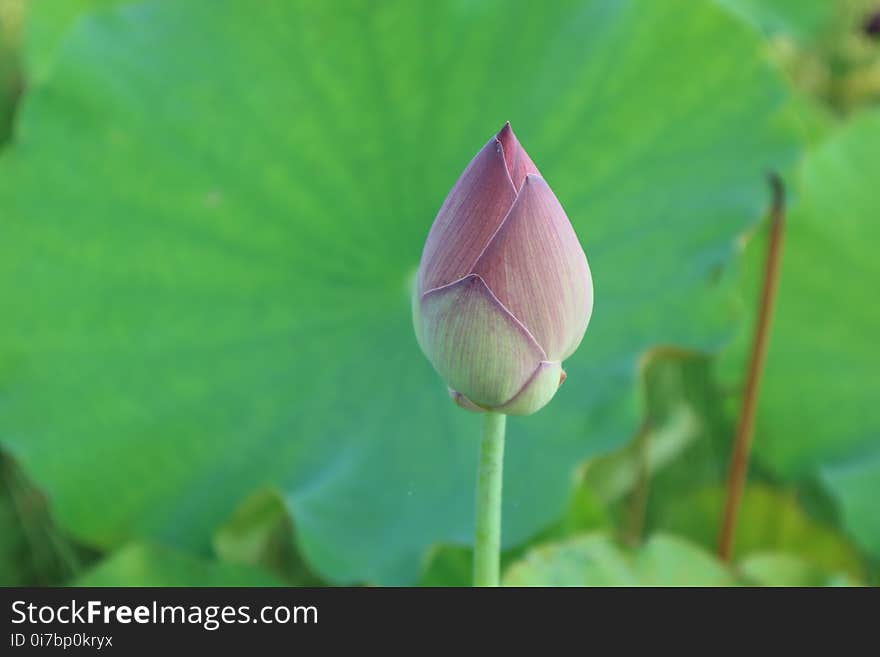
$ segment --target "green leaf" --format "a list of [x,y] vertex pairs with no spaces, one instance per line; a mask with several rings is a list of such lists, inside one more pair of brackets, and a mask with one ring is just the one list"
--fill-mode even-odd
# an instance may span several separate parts
[[[793,495],[773,489],[768,486],[751,484],[744,492],[739,512],[732,555],[736,562],[747,559],[753,555],[774,552],[791,553],[825,572],[844,572],[856,580],[865,580],[865,567],[857,549],[831,527],[813,520],[807,515]],[[653,530],[674,532],[712,551],[717,545],[725,493],[723,487],[712,487],[691,492],[674,503],[669,500],[657,513],[652,525]]]
[[290,585],[301,586],[317,586],[323,583],[314,576],[303,561],[296,546],[294,528],[283,499],[275,490],[262,490],[247,498],[236,510],[232,517],[218,530],[213,541],[214,550],[223,561],[260,567],[276,575]]
[[567,210],[588,254],[596,285],[596,308],[584,344],[566,366],[568,380],[548,408],[532,417],[510,420],[505,478],[504,538],[508,547],[518,544],[558,518],[570,491],[573,464],[623,443],[637,426],[639,357],[656,343],[712,350],[725,342],[733,323],[732,288],[723,274],[735,255],[735,237],[757,220],[766,202],[764,171],[785,166],[796,152],[782,84],[765,60],[759,38],[709,1],[552,2],[538,10],[529,2],[343,3],[267,0],[258,12],[245,0],[167,0],[102,11],[77,22],[44,84],[32,91],[21,115],[17,139],[0,164],[0,385],[4,386],[0,436],[48,491],[66,528],[95,546],[113,547],[135,538],[207,552],[213,532],[243,498],[260,488],[277,487],[296,520],[299,546],[319,575],[335,581],[412,582],[427,545],[470,542],[479,418],[454,406],[415,343],[410,318],[408,285],[431,221],[444,196],[473,153],[508,119]]
[[224,587],[279,586],[281,582],[259,569],[199,559],[165,548],[144,544],[131,544],[112,554],[74,582],[73,586],[98,587]]
[[855,540],[876,558],[880,553],[880,515],[877,508],[877,493],[880,489],[880,448],[872,456],[862,459],[857,458],[844,463],[826,466],[820,469],[820,479],[837,499],[841,512],[843,524],[853,536]]
[[845,573],[828,573],[796,555],[770,552],[753,554],[740,562],[737,569],[742,578],[748,583],[761,586],[781,587],[785,586],[808,587],[831,586],[851,586],[859,584]]
[[584,483],[604,503],[613,503],[637,486],[644,477],[650,477],[651,489],[656,485],[657,473],[667,469],[682,470],[688,484],[717,480],[719,472],[717,465],[719,458],[726,463],[727,454],[722,396],[715,383],[711,359],[702,354],[667,348],[653,350],[643,362],[643,385],[645,392],[645,417],[640,434],[623,448],[589,461],[584,465]]
[[674,536],[660,534],[652,536],[645,545],[634,551],[623,550],[604,534],[594,533],[536,548],[506,571],[504,581],[506,586],[727,586],[735,584],[735,579],[727,569],[711,555],[701,548]]

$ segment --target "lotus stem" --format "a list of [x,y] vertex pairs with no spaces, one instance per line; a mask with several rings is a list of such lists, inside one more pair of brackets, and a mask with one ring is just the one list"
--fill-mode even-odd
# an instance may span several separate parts
[[771,174],[770,181],[773,197],[770,213],[771,218],[769,242],[766,255],[764,277],[754,334],[739,418],[736,430],[728,478],[727,491],[719,539],[718,555],[722,561],[729,562],[732,558],[738,513],[747,477],[748,464],[760,387],[766,356],[779,276],[780,264],[785,224],[785,197],[783,183],[777,174]]
[[506,418],[504,414],[488,412],[484,414],[477,485],[475,545],[474,550],[474,586],[483,587],[491,587],[498,586],[500,581],[500,552],[503,463]]

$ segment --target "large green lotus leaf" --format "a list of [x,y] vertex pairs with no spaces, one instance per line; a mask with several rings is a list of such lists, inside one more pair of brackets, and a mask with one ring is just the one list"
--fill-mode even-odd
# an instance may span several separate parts
[[660,534],[653,536],[642,546],[635,550],[624,550],[603,533],[591,533],[579,537],[537,547],[506,571],[504,581],[506,586],[727,586],[735,584],[734,576],[716,559],[703,549],[675,536]]
[[130,586],[143,587],[223,587],[280,586],[282,582],[256,568],[201,559],[169,549],[146,544],[131,544],[110,555],[75,581],[74,586],[101,587]]
[[26,98],[14,146],[6,152],[0,173],[0,386],[0,436],[52,497],[60,520],[81,539],[106,548],[136,537],[206,551],[213,531],[243,497],[264,486],[282,490],[294,517],[301,549],[319,575],[337,581],[412,582],[427,544],[470,542],[479,417],[455,407],[415,343],[410,320],[408,287],[434,214],[466,162],[508,118],[567,210],[587,252],[595,278],[596,308],[585,342],[566,366],[569,380],[545,412],[509,421],[504,517],[506,545],[518,543],[558,518],[571,487],[570,470],[583,458],[624,443],[637,425],[639,355],[656,342],[709,349],[724,343],[735,317],[724,272],[735,255],[735,238],[761,216],[766,200],[764,172],[789,162],[796,151],[787,116],[784,86],[764,59],[758,37],[709,1],[533,2],[342,3],[224,0],[165,1],[107,9],[75,22],[48,79]]

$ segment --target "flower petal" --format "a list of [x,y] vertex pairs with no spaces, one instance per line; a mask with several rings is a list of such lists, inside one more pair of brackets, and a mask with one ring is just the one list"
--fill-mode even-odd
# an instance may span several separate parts
[[502,145],[506,165],[514,187],[519,190],[528,174],[541,175],[537,168],[521,145],[513,132],[508,121],[496,137]]
[[592,308],[593,296],[591,276],[584,252],[564,211],[547,183],[538,176],[528,175],[521,191],[508,216],[474,267],[473,272],[481,276],[498,299],[531,333],[544,350],[548,360],[564,360],[577,348],[585,332]]
[[480,277],[471,275],[451,285],[428,292],[421,300],[422,339],[426,354],[449,387],[465,396],[476,405],[487,407],[497,406],[512,398],[522,387],[541,361],[545,360],[543,352],[528,332],[495,298]]
[[516,193],[507,171],[501,144],[494,136],[473,158],[448,194],[435,219],[426,241],[419,270],[419,292],[424,293],[431,289],[452,283],[468,274],[475,261],[499,226],[516,198]]
[[457,405],[469,411],[479,413],[486,412],[486,409],[476,405],[464,395],[448,387],[448,389],[450,396]]
[[540,363],[538,367],[520,391],[508,402],[492,410],[510,415],[529,415],[543,408],[553,397],[560,386],[565,375],[558,361],[550,362],[545,361]]

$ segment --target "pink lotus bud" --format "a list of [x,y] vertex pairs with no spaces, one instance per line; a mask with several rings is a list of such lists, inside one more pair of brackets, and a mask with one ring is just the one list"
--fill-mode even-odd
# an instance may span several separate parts
[[450,388],[453,399],[465,408],[525,416],[539,410],[552,398],[565,376],[561,362],[575,351],[583,337],[592,311],[593,291],[588,262],[569,221],[558,200],[516,138],[508,123],[478,152],[448,194],[430,230],[421,259],[413,307],[415,329],[422,350]]

